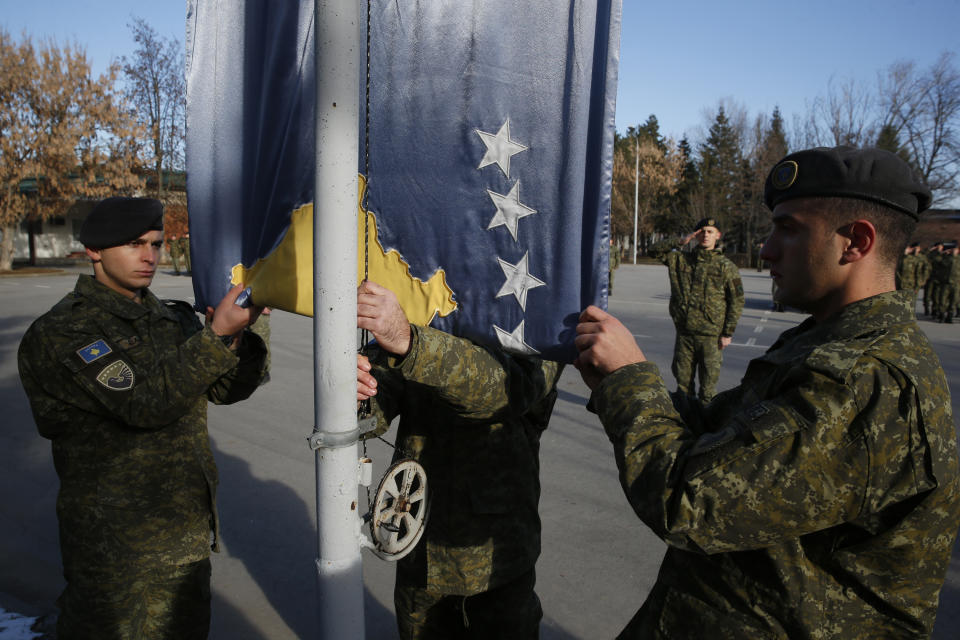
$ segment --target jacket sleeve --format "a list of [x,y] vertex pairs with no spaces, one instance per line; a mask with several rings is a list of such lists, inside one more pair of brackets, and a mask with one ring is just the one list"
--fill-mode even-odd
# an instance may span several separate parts
[[731,262],[727,267],[728,273],[724,285],[724,292],[726,303],[726,310],[721,335],[726,336],[733,336],[744,306],[745,297],[741,278],[737,269]]
[[375,360],[374,374],[378,381],[378,395],[373,397],[386,419],[392,419],[399,411],[399,400],[406,385],[413,385],[429,389],[434,396],[465,418],[476,420],[502,419],[512,415],[523,415],[553,391],[562,369],[559,363],[534,357],[513,355],[501,350],[493,350],[475,344],[468,340],[428,327],[412,325],[412,342],[410,351],[403,359],[381,354]]
[[260,385],[266,372],[266,366],[267,348],[262,338],[251,330],[244,329],[237,352],[238,360],[235,367],[219,378],[208,388],[207,396],[210,401],[216,404],[230,404],[247,399]]
[[[592,403],[613,444],[622,486],[637,515],[668,544],[690,550],[711,553],[761,548],[855,518],[866,501],[869,459],[863,438],[857,436],[858,410],[851,388],[821,373],[800,367],[791,372],[782,396],[720,416],[711,430],[699,436],[685,424],[671,402],[655,364],[645,362],[622,368],[607,376],[593,394]],[[868,385],[892,383],[882,366],[862,370]],[[913,411],[900,395],[891,394],[887,410]]]
[[677,259],[677,255],[682,245],[678,239],[674,241],[662,241],[650,247],[648,251],[649,256],[669,266],[672,260]]
[[[170,348],[146,370],[121,351],[87,365],[76,354],[76,349],[103,337],[70,327],[60,330],[48,323],[38,330],[35,325],[25,334],[18,352],[18,363],[21,379],[28,394],[36,421],[42,435],[52,437],[60,428],[69,424],[71,411],[78,410],[116,420],[135,428],[155,429],[170,424],[186,413],[211,385],[238,365],[238,357],[221,343],[208,327],[198,331],[181,343]],[[113,364],[119,376],[126,376],[126,380],[112,389],[104,375],[106,366]]]

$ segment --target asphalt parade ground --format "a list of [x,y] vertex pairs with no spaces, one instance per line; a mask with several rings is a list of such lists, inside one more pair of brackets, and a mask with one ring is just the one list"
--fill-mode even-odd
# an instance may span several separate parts
[[[209,430],[220,473],[219,502],[224,543],[222,553],[213,555],[213,640],[316,638],[316,510],[314,457],[306,441],[313,427],[312,319],[276,311],[272,315],[272,380],[243,403],[227,407],[209,406]],[[537,589],[545,613],[540,636],[546,640],[613,638],[639,608],[655,579],[665,547],[632,512],[619,486],[611,447],[596,417],[584,409],[590,392],[570,366],[561,378],[559,399],[541,447],[543,551],[537,566]],[[79,268],[46,275],[4,275],[0,281],[0,479],[0,607],[30,616],[50,616],[62,586],[55,509],[58,484],[48,442],[37,435],[15,365],[19,341],[30,323],[72,289]],[[668,314],[669,288],[666,269],[658,265],[622,265],[617,271],[609,309],[633,331],[648,359],[658,364],[670,389],[676,388],[669,369],[675,333]],[[725,352],[718,391],[736,386],[749,360],[762,354],[782,331],[803,320],[801,313],[771,311],[769,273],[741,270],[747,302],[731,346]],[[394,566],[364,551],[366,637],[378,640],[396,638],[392,598]],[[920,321],[947,371],[956,416],[960,399],[960,326]],[[933,639],[957,638],[960,628],[960,549],[957,545],[943,591]],[[160,297],[194,300],[190,278],[165,270],[158,274],[151,289]],[[372,441],[366,451],[374,461],[374,491],[393,454],[387,443]],[[393,428],[384,437],[393,442]]]

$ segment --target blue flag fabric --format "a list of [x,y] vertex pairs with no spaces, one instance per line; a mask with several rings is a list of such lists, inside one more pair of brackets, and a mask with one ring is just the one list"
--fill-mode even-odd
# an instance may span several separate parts
[[[483,343],[564,361],[572,360],[577,315],[588,303],[606,307],[610,196],[621,0],[372,1],[370,5],[369,118],[362,117],[360,172],[367,178],[366,208],[374,227],[376,251],[398,254],[411,277],[427,283],[439,273],[450,304],[431,307],[426,318],[436,327]],[[277,253],[301,206],[312,202],[313,152],[312,3],[219,3],[191,0],[188,10],[188,181],[195,289],[199,305],[215,302],[227,289],[239,263],[246,268]]]

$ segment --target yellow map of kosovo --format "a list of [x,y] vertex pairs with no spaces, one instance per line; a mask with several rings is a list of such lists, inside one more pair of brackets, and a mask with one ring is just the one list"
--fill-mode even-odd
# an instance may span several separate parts
[[[313,204],[307,204],[292,212],[290,224],[281,242],[267,257],[260,259],[249,269],[239,264],[232,267],[231,279],[233,284],[243,282],[252,289],[252,297],[256,304],[309,316],[313,316]],[[365,246],[364,233],[366,226],[368,255],[367,266],[369,279],[390,289],[395,293],[410,322],[422,325],[429,324],[435,315],[447,316],[457,308],[452,291],[446,282],[444,269],[438,269],[426,282],[411,275],[409,266],[396,250],[385,251],[378,239],[375,215],[358,207],[358,284],[363,279]],[[363,201],[366,180],[360,175],[358,203]]]

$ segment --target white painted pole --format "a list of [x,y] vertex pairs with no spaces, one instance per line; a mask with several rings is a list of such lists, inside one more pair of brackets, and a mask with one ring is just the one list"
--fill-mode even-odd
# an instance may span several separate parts
[[635,139],[635,182],[634,213],[634,226],[633,249],[633,264],[637,263],[638,222],[638,197],[639,175],[639,135]]
[[316,86],[316,173],[314,193],[314,396],[315,429],[310,441],[316,453],[318,536],[318,613],[321,640],[361,640],[365,637],[360,531],[361,521],[358,512],[358,437],[356,407],[356,310],[358,183],[358,150],[361,40],[359,6],[355,0],[316,0],[314,17]]

